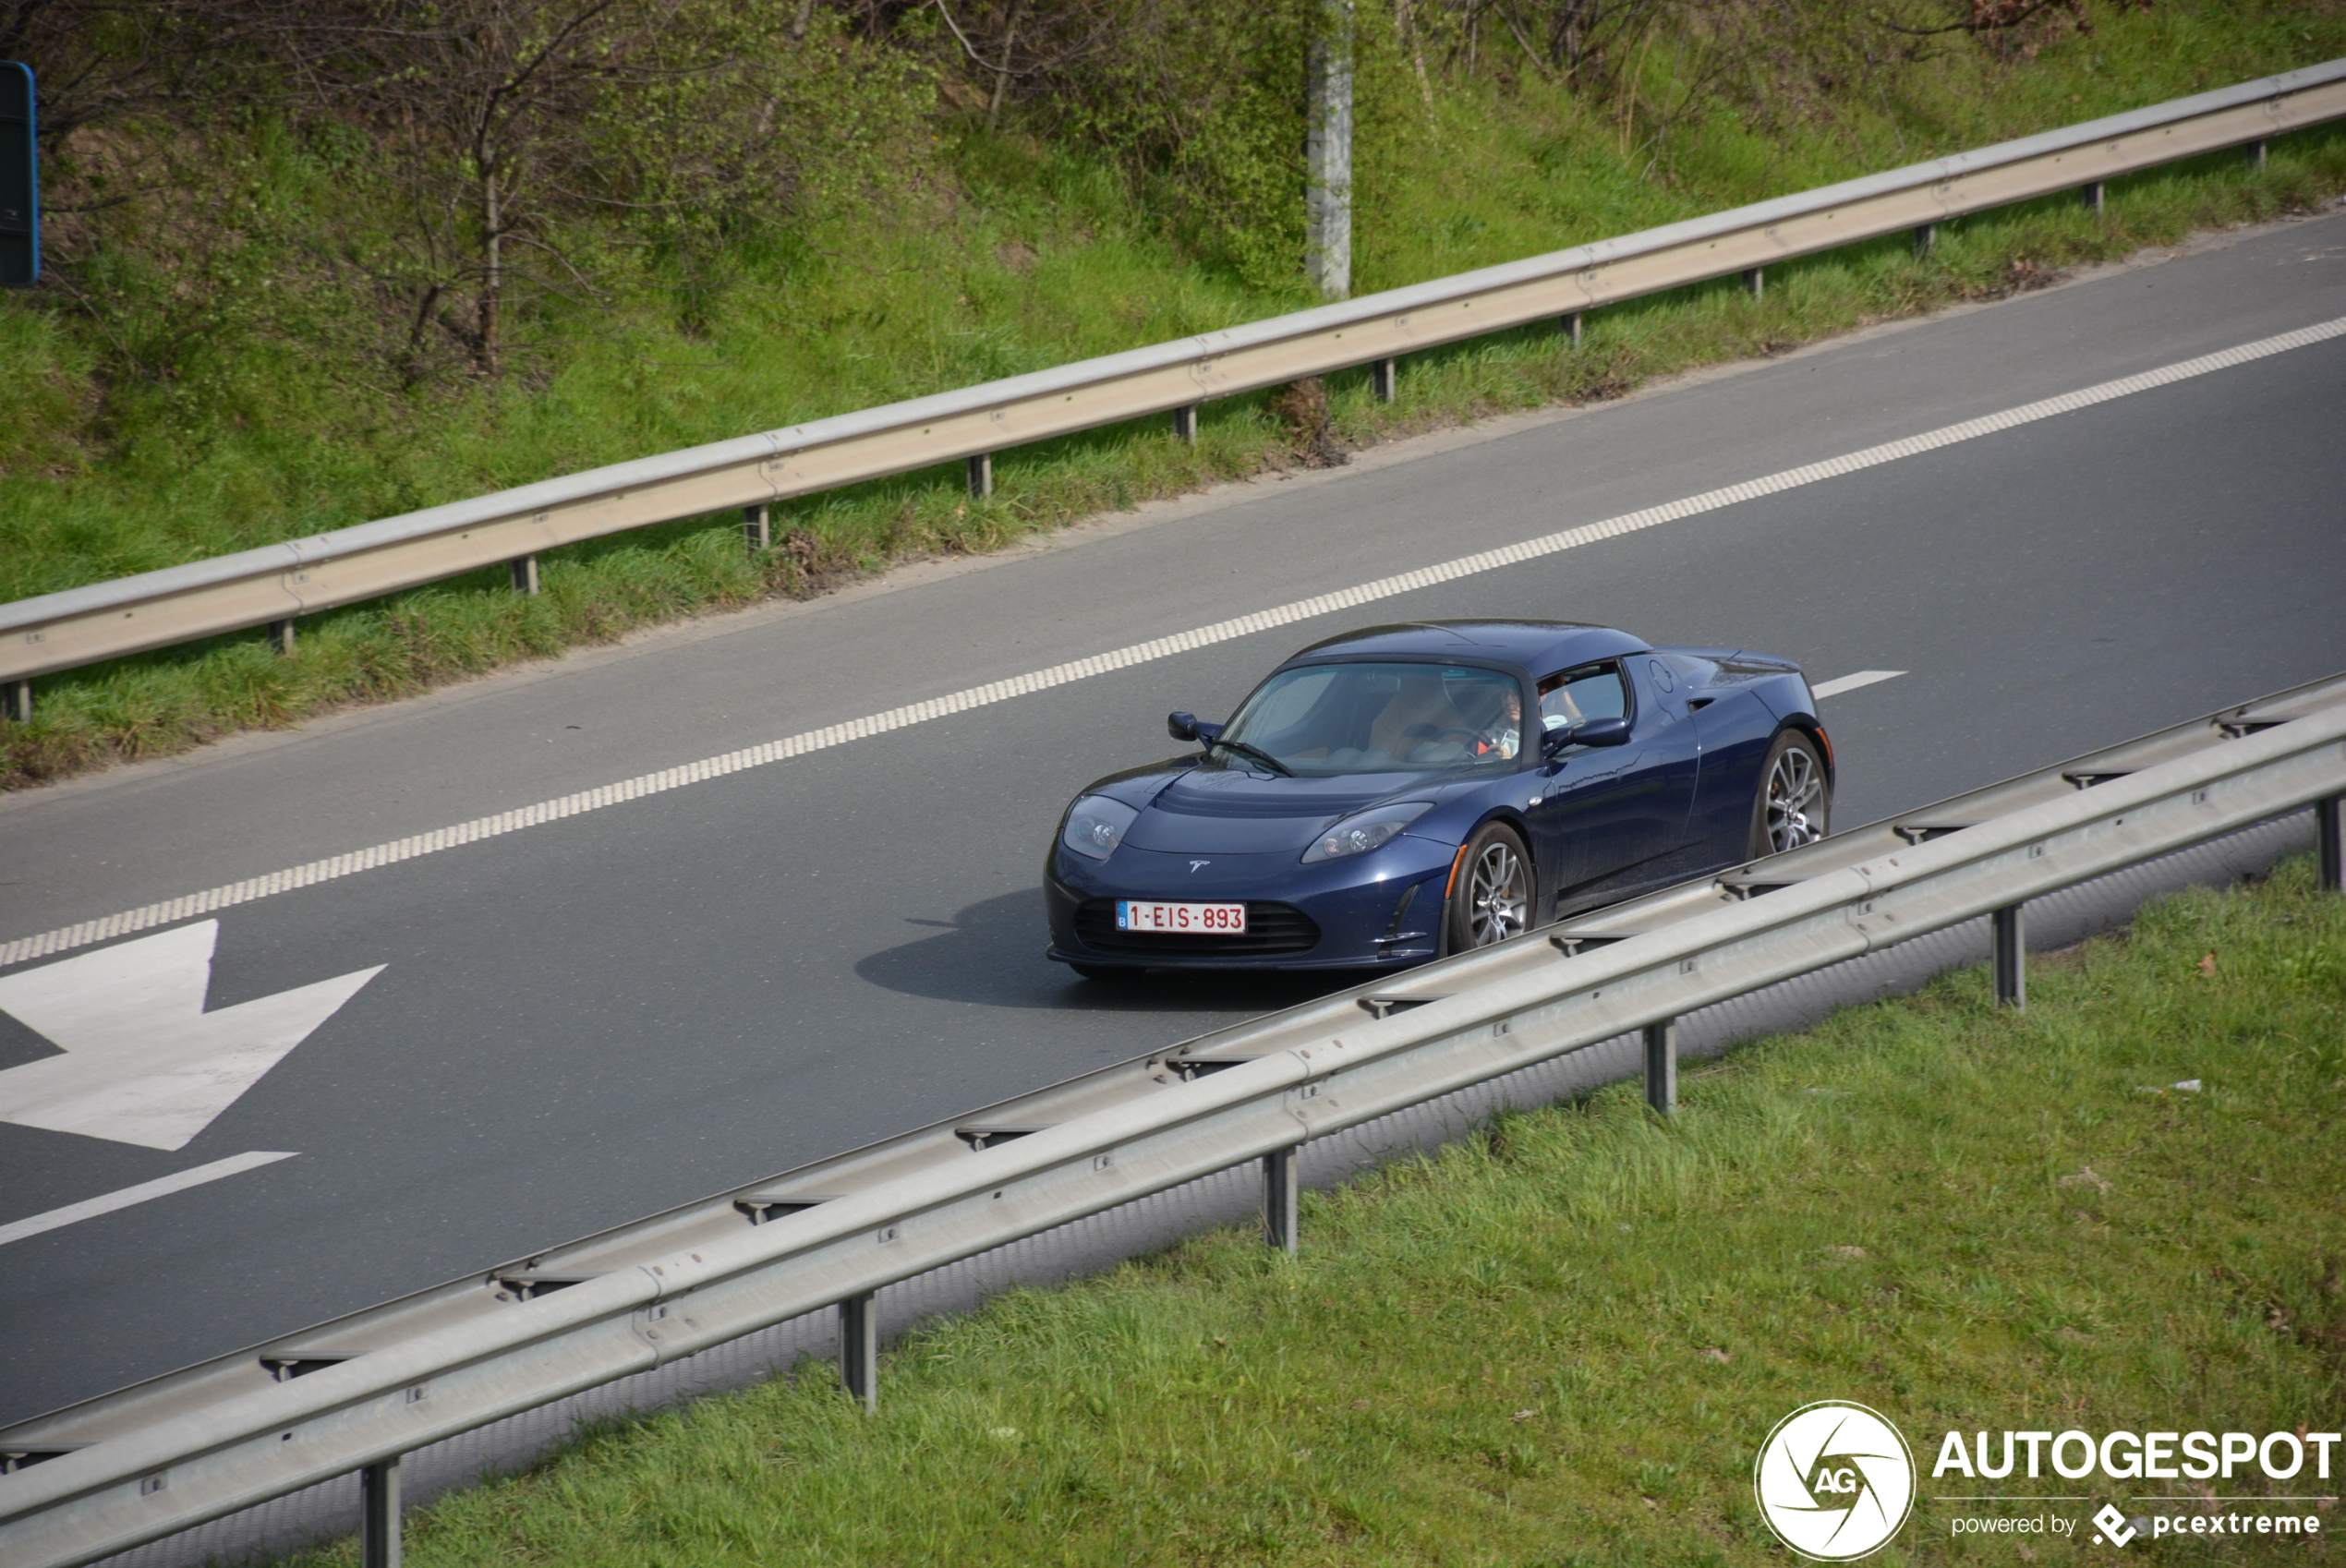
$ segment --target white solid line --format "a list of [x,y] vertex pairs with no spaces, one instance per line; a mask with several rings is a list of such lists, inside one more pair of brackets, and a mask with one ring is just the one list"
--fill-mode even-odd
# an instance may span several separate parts
[[1811,687],[1812,695],[1820,700],[1900,677],[1908,672],[1901,670],[1860,670]]
[[1,1246],[88,1219],[208,1183],[294,1156],[296,1152],[251,1152],[0,1225]]
[[976,687],[636,778],[1,944],[2,967],[596,810],[1185,652],[1595,543],[1980,438],[2346,335],[2345,317],[1704,493]]

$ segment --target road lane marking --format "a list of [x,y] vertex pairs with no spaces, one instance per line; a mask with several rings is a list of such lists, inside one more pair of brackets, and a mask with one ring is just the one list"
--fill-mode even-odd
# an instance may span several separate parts
[[1820,700],[1883,681],[1902,677],[1908,672],[1901,670],[1860,670],[1811,687],[1812,696]]
[[2346,335],[2346,318],[2341,318],[1704,493],[1175,634],[526,806],[0,944],[1,967],[590,812],[1037,692],[1637,532],[1961,443]]
[[0,1121],[172,1151],[184,1147],[382,970],[381,965],[208,1012],[204,1009],[220,923],[210,920],[0,978],[0,1008],[61,1048],[61,1053],[0,1071]]
[[298,1152],[250,1152],[0,1225],[1,1246],[289,1158]]

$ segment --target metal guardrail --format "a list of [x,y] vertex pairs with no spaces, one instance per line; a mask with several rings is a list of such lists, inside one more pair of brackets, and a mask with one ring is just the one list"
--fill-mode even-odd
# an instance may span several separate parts
[[1369,363],[1381,395],[1392,396],[1398,356],[1547,319],[1578,330],[1585,310],[1737,273],[1756,291],[1768,265],[1909,229],[1924,246],[1939,222],[2075,188],[2098,211],[2105,180],[2202,153],[2245,145],[2260,160],[2267,139],[2346,115],[2346,59],[1645,232],[1061,368],[619,464],[252,550],[0,605],[0,716],[29,718],[31,677],[262,623],[289,630],[297,617],[500,563],[514,563],[516,586],[535,587],[538,553],[589,538],[738,507],[750,509],[753,541],[767,537],[766,506],[780,501],[966,458],[974,488],[990,488],[991,454],[1009,448],[1167,411],[1191,435],[1199,403]]
[[2346,675],[2341,675],[1409,973],[1405,988],[1364,986],[1197,1040],[0,1431],[0,1559],[18,1568],[60,1568],[91,1561],[356,1469],[365,1476],[367,1562],[395,1562],[399,1454],[828,1306],[841,1309],[842,1374],[852,1393],[875,1397],[874,1293],[881,1287],[1247,1161],[1264,1161],[1266,1239],[1295,1245],[1294,1152],[1305,1142],[1626,1033],[1644,1031],[1648,1101],[1666,1113],[1675,1102],[1674,1019],[1780,981],[1989,913],[1998,923],[1998,995],[2020,1002],[2019,912],[2027,900],[2313,804],[2325,885],[2340,885],[2340,802],[2346,795]]

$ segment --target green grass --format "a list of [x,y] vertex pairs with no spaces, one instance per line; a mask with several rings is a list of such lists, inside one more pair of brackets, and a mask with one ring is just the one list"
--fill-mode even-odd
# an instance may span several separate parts
[[[2304,859],[2255,887],[2164,899],[2122,935],[2036,962],[2025,1017],[1994,1009],[1980,971],[1946,975],[1917,995],[1841,1013],[1810,1034],[1760,1042],[1687,1076],[1675,1121],[1651,1119],[1630,1083],[1562,1108],[1508,1116],[1471,1140],[1304,1203],[1301,1256],[1283,1260],[1243,1233],[1218,1233],[1069,1288],[1013,1294],[914,1338],[884,1359],[879,1415],[865,1418],[820,1368],[643,1420],[601,1426],[531,1473],[498,1479],[409,1515],[406,1553],[417,1568],[480,1564],[1490,1564],[1782,1562],[1751,1502],[1752,1455],[1775,1420],[1815,1398],[1855,1398],[1890,1415],[1929,1462],[1946,1429],[2334,1429],[2346,1383],[2346,1230],[2337,1201],[2346,1173],[2346,900],[2316,892]],[[2013,1540],[1951,1539],[1945,1506],[1929,1502],[1877,1562],[2028,1561]],[[2161,1562],[2233,1562],[2325,1554],[2231,1536],[2134,1548]],[[348,1543],[299,1559],[310,1566],[355,1560]],[[2227,1491],[2309,1490],[2255,1480]],[[2145,1092],[2194,1078],[2202,1092]]]
[[[1250,320],[1306,303],[1299,288],[1269,288],[1180,238],[1179,214],[1082,148],[979,132],[946,115],[927,163],[884,204],[829,207],[739,238],[707,277],[631,251],[609,258],[604,303],[516,308],[515,375],[493,386],[461,378],[402,391],[384,368],[387,333],[326,253],[381,242],[365,163],[346,145],[253,129],[222,163],[221,231],[198,247],[170,223],[122,226],[79,264],[103,308],[67,311],[54,297],[0,299],[0,364],[13,404],[0,428],[0,597],[18,598],[316,532],[544,477]],[[1906,62],[1887,54],[1844,81],[1722,85],[1653,137],[1651,124],[1541,82],[1440,77],[1434,113],[1393,115],[1360,172],[1356,286],[1363,292],[1507,260],[2346,54],[2346,5],[2166,0],[2146,9],[2096,1],[2092,34],[2057,28],[2035,58],[2000,62],[1965,44]],[[492,572],[309,620],[296,657],[266,658],[253,633],[42,679],[31,725],[0,724],[0,784],[13,788],[427,687],[700,609],[731,608],[924,554],[989,549],[1067,521],[1297,461],[1292,436],[1252,396],[1209,405],[1194,451],[1152,420],[1002,454],[996,497],[973,504],[951,471],[932,471],[792,503],[780,524],[792,547],[750,561],[730,518],[675,525],[559,552],[544,561],[545,600],[517,602]],[[1335,434],[1355,445],[1512,409],[1613,396],[1651,378],[2038,283],[2065,267],[2328,202],[2346,188],[2346,131],[2281,138],[2261,174],[2215,156],[2114,184],[2103,218],[2050,199],[1945,226],[1930,259],[1886,240],[1772,270],[1763,304],[1723,283],[1597,313],[1578,354],[1543,331],[1508,333],[1409,359],[1399,404],[1375,405],[1358,372],[1331,380]],[[1658,103],[1699,63],[1656,52],[1639,78]]]

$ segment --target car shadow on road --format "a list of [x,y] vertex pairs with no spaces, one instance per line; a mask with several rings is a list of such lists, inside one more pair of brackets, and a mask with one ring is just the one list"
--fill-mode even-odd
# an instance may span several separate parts
[[1143,1013],[1215,1011],[1251,1016],[1292,1006],[1363,981],[1365,974],[1353,971],[1281,973],[1152,971],[1126,979],[1086,981],[1044,956],[1047,929],[1039,888],[1003,895],[965,907],[949,922],[907,918],[908,928],[924,933],[902,945],[870,955],[853,966],[858,977],[889,990],[930,998],[1002,1007]]

